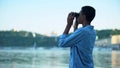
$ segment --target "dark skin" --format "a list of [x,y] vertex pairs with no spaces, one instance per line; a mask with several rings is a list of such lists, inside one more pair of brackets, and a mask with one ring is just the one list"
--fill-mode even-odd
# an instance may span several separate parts
[[[79,24],[82,24],[83,28],[84,27],[88,25],[91,25],[88,23],[91,23],[86,20],[86,16],[81,12],[83,11],[80,11],[79,16],[78,16],[76,21],[74,25],[74,31],[77,29]],[[67,24],[65,29],[63,33],[64,34],[69,34],[70,29],[73,24],[73,21],[75,17],[74,16],[72,11],[71,13],[69,13],[67,20]]]

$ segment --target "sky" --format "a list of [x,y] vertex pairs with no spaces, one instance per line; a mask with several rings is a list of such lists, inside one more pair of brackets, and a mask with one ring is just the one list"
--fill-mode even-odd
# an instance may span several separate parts
[[[73,12],[78,12],[80,11],[82,6],[84,6],[88,5],[94,7],[96,10],[96,15],[94,19],[91,24],[94,25],[95,29],[99,30],[106,29],[120,29],[120,0],[0,0],[0,30],[12,30],[10,29],[22,30],[34,32],[42,34],[46,34],[47,35],[51,34],[51,32],[54,32],[58,34],[58,35],[62,34],[66,25],[67,21],[67,17],[68,13]],[[72,33],[73,29],[73,27],[71,30]],[[82,25],[78,26],[81,27],[81,26]]]

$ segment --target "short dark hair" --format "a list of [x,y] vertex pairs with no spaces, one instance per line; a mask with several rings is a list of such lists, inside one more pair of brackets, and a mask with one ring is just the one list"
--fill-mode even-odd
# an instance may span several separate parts
[[83,6],[82,9],[82,13],[86,16],[86,20],[89,22],[90,22],[94,19],[95,15],[95,13],[96,13],[94,8],[90,6]]

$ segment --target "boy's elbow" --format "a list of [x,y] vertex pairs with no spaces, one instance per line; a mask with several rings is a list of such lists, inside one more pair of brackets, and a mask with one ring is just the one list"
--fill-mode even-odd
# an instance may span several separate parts
[[62,39],[61,38],[58,42],[58,47],[67,47],[66,41]]
[[58,47],[63,47],[63,44],[59,43],[58,42]]
[[64,43],[63,42],[59,42],[58,45],[58,47],[65,47]]

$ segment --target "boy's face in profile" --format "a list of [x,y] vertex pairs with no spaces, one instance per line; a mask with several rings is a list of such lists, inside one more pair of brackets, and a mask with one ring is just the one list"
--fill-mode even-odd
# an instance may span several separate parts
[[82,9],[79,13],[79,15],[77,19],[77,20],[79,24],[83,24],[83,23],[85,16],[84,14],[83,16]]

